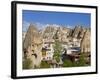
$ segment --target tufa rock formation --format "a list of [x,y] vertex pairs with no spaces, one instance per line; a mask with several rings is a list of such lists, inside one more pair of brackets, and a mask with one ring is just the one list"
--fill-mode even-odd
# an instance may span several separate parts
[[39,66],[39,65],[41,61],[42,53],[41,54],[42,44],[42,38],[37,29],[35,26],[35,25],[30,24],[29,28],[26,34],[25,38],[23,42],[23,52],[24,58],[28,58],[31,59],[33,64],[32,63],[33,67],[34,69],[34,66]]
[[51,25],[48,25],[43,32],[43,36],[44,40],[45,38],[52,39],[56,31],[56,28]]
[[85,52],[83,53],[91,52],[91,39],[90,41],[91,37],[91,32],[88,28],[85,32],[83,37],[81,41],[81,51],[82,53]]

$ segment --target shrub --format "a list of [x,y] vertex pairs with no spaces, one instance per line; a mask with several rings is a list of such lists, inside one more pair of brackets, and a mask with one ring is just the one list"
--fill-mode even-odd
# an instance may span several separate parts
[[84,53],[81,53],[79,58],[78,65],[79,66],[85,66],[86,65],[86,61],[85,58]]
[[40,68],[50,68],[50,64],[48,63],[46,62],[48,61],[41,61]]
[[66,67],[72,67],[73,65],[72,61],[70,60],[64,60],[63,63],[63,65],[61,66]]
[[23,62],[23,69],[31,69],[32,67],[32,61],[29,59],[25,59]]

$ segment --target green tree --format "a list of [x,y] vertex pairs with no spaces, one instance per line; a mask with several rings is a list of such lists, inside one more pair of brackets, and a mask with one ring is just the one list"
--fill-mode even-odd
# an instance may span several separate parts
[[54,49],[54,53],[53,57],[58,63],[60,60],[61,56],[61,52],[62,48],[61,43],[57,40],[55,40]]

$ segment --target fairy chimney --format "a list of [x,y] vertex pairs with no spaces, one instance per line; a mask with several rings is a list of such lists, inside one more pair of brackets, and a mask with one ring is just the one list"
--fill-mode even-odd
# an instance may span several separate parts
[[26,34],[23,44],[23,50],[26,50],[26,53],[23,54],[27,57],[25,58],[30,58],[33,62],[33,67],[36,66],[38,66],[40,64],[42,55],[41,51],[42,47],[42,40],[41,35],[40,35],[38,30],[35,25],[31,24],[30,25]]
[[81,42],[81,52],[85,52],[84,53],[92,51],[91,50],[91,44],[90,46],[91,42],[91,39],[90,41],[91,37],[91,33],[89,29],[88,28],[84,34],[83,38]]

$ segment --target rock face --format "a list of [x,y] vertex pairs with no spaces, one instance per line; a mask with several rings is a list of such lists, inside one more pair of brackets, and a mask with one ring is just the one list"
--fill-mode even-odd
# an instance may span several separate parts
[[73,39],[74,38],[79,38],[77,39],[83,38],[84,33],[86,29],[84,28],[81,27],[83,26],[77,26],[73,29],[72,34]]
[[77,38],[78,37],[80,32],[81,32],[81,27],[80,26],[76,26],[73,31],[72,36],[72,37]]
[[43,33],[43,36],[44,40],[45,38],[52,39],[56,31],[56,28],[51,25],[48,25],[45,29]]
[[90,44],[91,40],[90,41],[91,37],[91,33],[89,29],[87,29],[84,34],[83,38],[81,42],[81,52],[86,52],[84,53],[89,52],[91,52],[91,42]]
[[36,27],[34,27],[36,26],[31,24],[29,27],[29,28],[26,34],[23,46],[25,48],[29,48],[27,47],[33,44],[40,44],[42,41],[41,35],[39,33]]
[[50,25],[51,26],[47,26],[43,33],[43,38],[48,39],[54,39],[54,37],[58,37],[58,40],[61,41],[67,41],[67,40],[70,34],[71,30],[71,29],[64,27],[59,26],[59,27],[54,26]]
[[42,38],[37,29],[38,28],[34,27],[36,26],[31,24],[29,27],[29,28],[26,34],[25,38],[23,42],[23,49],[24,53],[23,51],[25,57],[26,55],[26,58],[30,58],[31,59],[33,63],[33,69],[34,67],[34,66],[38,66],[40,63],[42,55],[41,51],[42,47]]
[[58,36],[60,41],[63,42],[68,42],[68,38],[69,39],[68,37],[70,36],[71,29],[64,27],[60,27],[58,30]]

